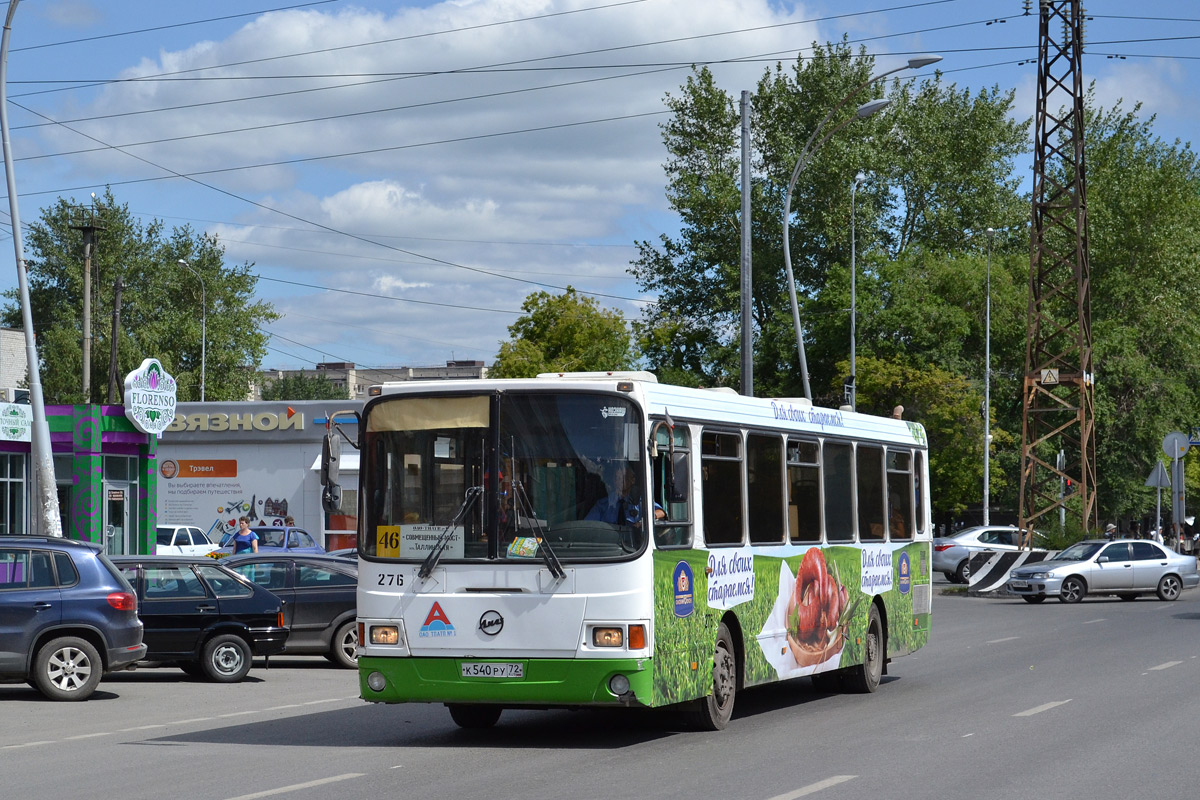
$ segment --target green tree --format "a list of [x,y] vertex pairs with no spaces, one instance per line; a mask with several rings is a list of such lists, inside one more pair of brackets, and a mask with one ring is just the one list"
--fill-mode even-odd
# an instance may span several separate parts
[[278,401],[323,400],[341,400],[350,399],[347,387],[337,385],[325,375],[306,376],[303,373],[265,381],[261,393],[263,400]]
[[[108,190],[96,203],[96,239],[92,260],[92,402],[107,398],[115,283],[119,278],[123,286],[117,342],[117,397],[123,392],[122,379],[146,357],[156,357],[178,382],[180,400],[199,400],[202,316],[207,328],[204,371],[206,400],[238,400],[246,397],[253,372],[265,354],[268,335],[259,327],[280,318],[271,304],[253,299],[257,280],[250,270],[253,264],[229,265],[224,262],[224,249],[214,236],[196,232],[186,226],[167,232],[159,219],[143,226]],[[69,404],[85,402],[82,391],[82,313],[84,245],[78,210],[61,197],[30,225],[26,240],[31,310],[38,338],[42,383],[47,402]],[[21,328],[21,314],[15,290],[10,290],[0,317],[5,325]],[[204,293],[196,276],[176,263],[183,258],[203,281]],[[207,303],[207,314],[201,314],[202,293]]]
[[[1016,226],[1029,216],[1014,177],[1013,159],[1026,147],[1026,124],[1011,120],[1012,93],[991,89],[972,96],[934,77],[913,87],[897,82],[872,88],[892,100],[890,109],[833,137],[813,156],[792,193],[791,247],[803,318],[810,335],[821,311],[809,307],[835,271],[846,272],[849,259],[850,182],[859,170],[874,176],[857,194],[856,219],[860,253],[876,251],[880,261],[900,259],[913,250],[944,252],[961,246],[965,230]],[[636,326],[650,366],[707,385],[734,384],[739,378],[740,274],[739,120],[733,97],[718,88],[710,72],[700,68],[667,103],[673,117],[661,129],[667,152],[667,198],[682,220],[679,236],[638,243],[639,253],[631,268],[642,289],[659,297]],[[752,227],[754,362],[756,388],[761,394],[798,395],[801,383],[782,255],[782,217],[788,180],[806,140],[829,110],[873,73],[873,60],[843,43],[824,46],[786,71],[781,64],[763,75],[753,95]],[[842,377],[833,366],[846,355],[848,331],[832,344],[817,342],[807,362],[818,402],[837,402]],[[829,125],[828,131],[854,114],[852,102]]]
[[1200,169],[1200,163],[1188,144],[1165,142],[1153,134],[1154,118],[1138,119],[1136,105],[1133,110],[1093,108],[1090,96],[1086,120],[1092,316],[1095,373],[1096,455],[1101,519],[1153,513],[1154,491],[1142,485],[1160,456],[1161,440],[1167,432],[1200,426],[1200,337]]
[[[869,356],[859,361],[859,411],[884,416],[891,415],[896,406],[903,406],[903,419],[919,420],[925,428],[929,444],[930,484],[937,489],[931,493],[934,512],[954,518],[969,507],[980,505],[982,498],[983,423],[981,412],[983,396],[979,386],[957,374],[934,366],[911,366],[896,360],[886,360]],[[997,426],[993,418],[991,429],[994,464],[998,452],[1010,452],[1019,444],[1018,437]],[[992,496],[1003,495],[1006,490],[1008,470],[992,469],[990,477]]]
[[532,377],[541,372],[626,370],[633,368],[638,358],[627,324],[618,312],[601,308],[593,298],[582,296],[569,286],[563,294],[553,295],[541,290],[528,295],[522,305],[523,315],[508,328],[511,339],[501,344],[497,359],[490,372],[493,377]]

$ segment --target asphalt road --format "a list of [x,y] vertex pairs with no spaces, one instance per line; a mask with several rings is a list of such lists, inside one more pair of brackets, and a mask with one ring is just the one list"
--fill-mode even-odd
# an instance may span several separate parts
[[358,700],[355,673],[332,668],[322,659],[274,658],[269,672],[257,664],[243,684],[213,686],[170,668],[108,676],[92,699],[82,704],[51,703],[24,685],[0,685],[0,798],[51,797],[231,799],[480,798],[656,798],[776,800],[868,798],[1193,797],[1200,663],[1200,590],[1191,590],[1175,603],[1089,599],[1076,606],[936,594],[933,642],[917,654],[894,661],[875,695],[829,695],[815,692],[806,678],[740,693],[733,721],[724,733],[679,731],[669,715],[651,712],[507,711],[492,731],[459,731],[442,706],[374,706]]

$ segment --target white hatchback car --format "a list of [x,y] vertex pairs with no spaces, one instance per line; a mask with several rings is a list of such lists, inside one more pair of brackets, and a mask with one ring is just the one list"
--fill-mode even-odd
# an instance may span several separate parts
[[159,525],[157,528],[155,553],[159,555],[205,555],[217,549],[218,545],[208,539],[207,535],[198,527],[182,525]]

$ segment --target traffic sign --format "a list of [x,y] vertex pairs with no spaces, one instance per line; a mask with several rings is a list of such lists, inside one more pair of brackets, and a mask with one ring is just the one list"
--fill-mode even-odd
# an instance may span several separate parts
[[1166,435],[1162,442],[1162,448],[1164,453],[1169,457],[1174,459],[1183,457],[1188,451],[1190,446],[1188,436],[1182,432],[1174,431]]
[[1169,488],[1171,483],[1165,467],[1161,461],[1156,463],[1156,466],[1146,480],[1145,486],[1155,488]]

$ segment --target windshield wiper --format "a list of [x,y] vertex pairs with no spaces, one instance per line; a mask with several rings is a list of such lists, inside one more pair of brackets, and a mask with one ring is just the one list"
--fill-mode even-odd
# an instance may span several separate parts
[[463,520],[475,501],[484,492],[484,487],[480,486],[468,487],[462,503],[456,511],[450,522],[436,540],[431,551],[422,564],[418,572],[418,577],[423,580],[429,577],[449,543],[453,531],[459,523]]
[[539,545],[538,550],[553,577],[560,580],[565,579],[565,573],[549,542],[548,532],[543,528],[541,522],[534,513],[530,502],[521,482],[513,480],[513,488],[517,503],[522,507],[527,516],[532,522],[538,536]]

